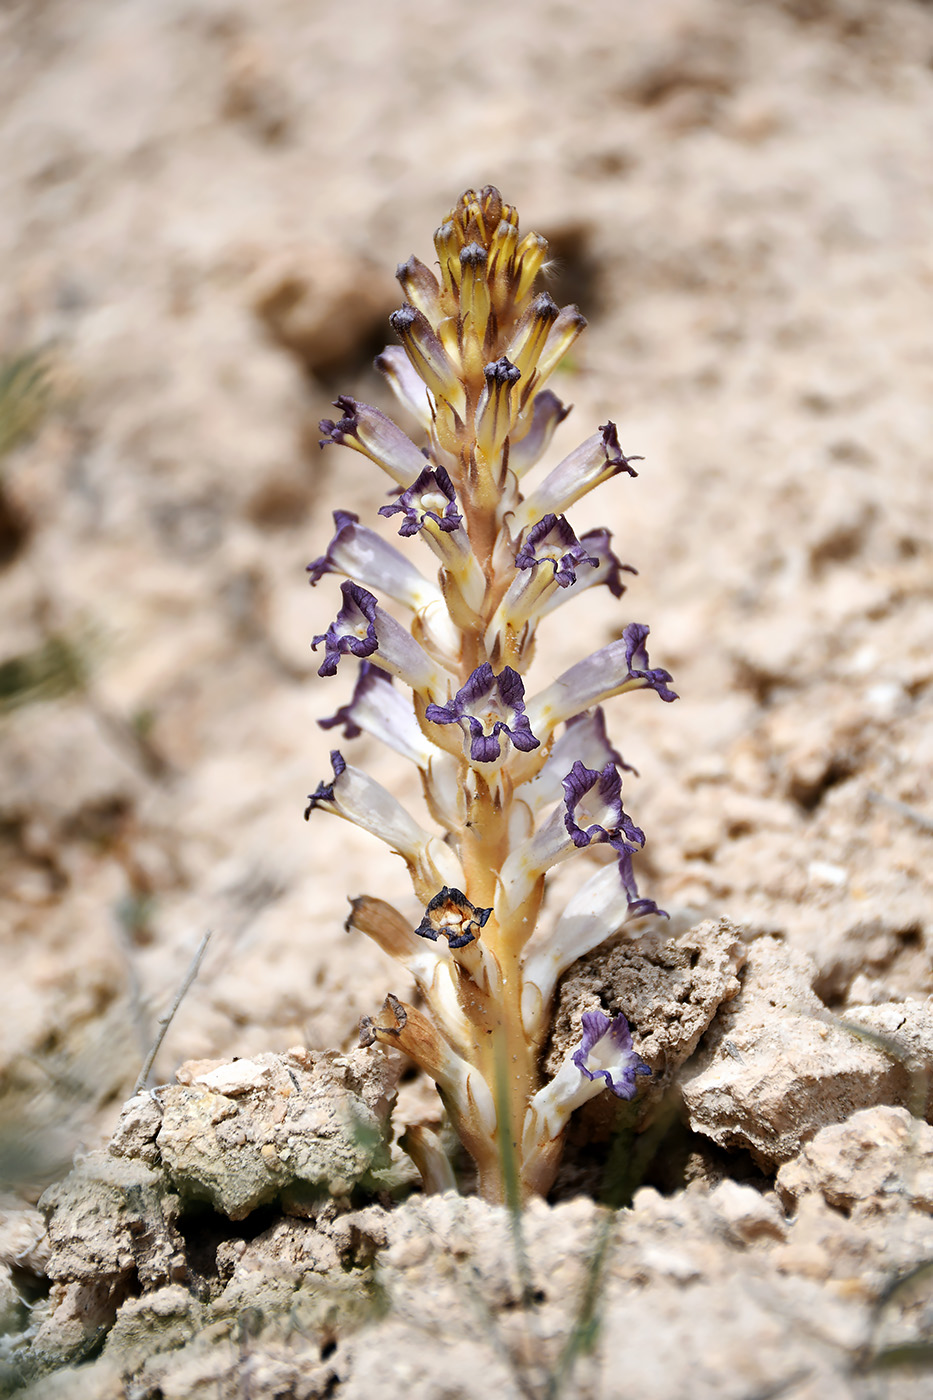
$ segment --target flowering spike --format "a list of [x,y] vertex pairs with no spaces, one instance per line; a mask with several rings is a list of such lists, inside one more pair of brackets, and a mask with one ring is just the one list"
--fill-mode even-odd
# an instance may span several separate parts
[[[603,526],[577,537],[564,514],[574,503],[617,474],[637,475],[609,421],[523,495],[523,477],[542,457],[569,410],[545,384],[586,324],[576,307],[559,308],[536,283],[549,251],[543,236],[520,231],[517,211],[490,185],[464,193],[434,234],[438,274],[413,256],[397,269],[406,304],[389,319],[401,343],[384,351],[375,364],[421,431],[411,439],[381,411],[341,396],[341,420],[321,422],[323,442],[348,446],[377,462],[398,489],[378,514],[397,523],[400,538],[427,544],[440,568],[436,584],[415,566],[416,543],[393,546],[348,511],[336,511],[334,538],[308,570],[313,583],[343,572],[342,605],[332,625],[312,643],[325,648],[319,674],[332,676],[345,656],[355,657],[360,670],[352,698],[320,723],[352,739],[365,731],[415,765],[434,832],[421,825],[392,793],[333,751],[333,778],[317,785],[306,810],[335,814],[383,840],[404,858],[423,915],[416,927],[383,899],[354,899],[348,924],[395,958],[418,988],[423,1010],[389,994],[379,1014],[363,1019],[361,1041],[398,1047],[434,1078],[453,1126],[478,1166],[480,1189],[491,1200],[504,1200],[510,1168],[501,1146],[508,1141],[523,1194],[549,1190],[569,1113],[599,1091],[629,1098],[647,1067],[635,1053],[624,1017],[585,1012],[580,1041],[548,1085],[539,1070],[557,981],[571,964],[635,918],[663,912],[637,890],[632,861],[646,838],[622,806],[622,771],[633,772],[610,742],[601,703],[618,694],[645,688],[673,701],[669,672],[648,663],[646,625],[620,622],[616,640],[570,667],[526,701],[525,686],[532,652],[552,610],[602,584],[619,600],[625,571]],[[597,843],[611,849],[613,861],[580,883],[563,910],[541,914],[551,869]],[[417,1128],[408,1139],[429,1185],[450,1181]],[[407,627],[379,606],[384,595],[409,610]]]

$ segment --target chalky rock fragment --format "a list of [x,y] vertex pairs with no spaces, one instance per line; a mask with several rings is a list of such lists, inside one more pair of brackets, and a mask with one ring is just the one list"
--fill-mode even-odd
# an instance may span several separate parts
[[[694,1063],[685,1072],[681,1085],[691,1128],[727,1148],[747,1148],[767,1170],[788,1161],[819,1129],[845,1121],[853,1112],[879,1104],[912,1104],[925,1073],[933,1062],[933,1012],[918,1003],[848,1009],[844,1019],[833,1016],[811,989],[816,969],[809,958],[792,951],[774,936],[751,942],[740,992],[717,1016]],[[929,1073],[919,1090],[923,1111],[928,1112]]]
[[[390,1165],[385,1128],[394,1094],[396,1068],[386,1056],[367,1057],[357,1050],[344,1056],[296,1049],[285,1055],[266,1054],[198,1071],[186,1082],[156,1090],[161,1114],[154,1139],[162,1165],[182,1198],[203,1199],[234,1221],[244,1219],[255,1207],[281,1197],[288,1211],[303,1214],[302,1203],[323,1195],[347,1196],[358,1182],[373,1188]],[[113,1151],[126,1150],[119,1128]],[[180,1078],[190,1078],[182,1066]],[[135,1100],[127,1108],[135,1114]]]
[[933,1126],[913,1117],[904,1108],[880,1105],[854,1113],[846,1122],[822,1129],[793,1160],[780,1167],[775,1186],[786,1209],[793,1210],[805,1196],[819,1194],[828,1205],[843,1211],[876,1214],[887,1209],[916,1208],[933,1214]]

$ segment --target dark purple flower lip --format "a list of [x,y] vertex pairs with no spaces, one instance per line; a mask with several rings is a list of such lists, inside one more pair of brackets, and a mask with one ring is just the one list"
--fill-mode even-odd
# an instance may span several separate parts
[[524,688],[520,675],[509,666],[496,676],[489,662],[485,662],[475,670],[453,699],[445,705],[429,704],[425,712],[426,719],[437,724],[458,723],[470,737],[470,759],[481,764],[498,760],[501,752],[499,735],[504,734],[516,748],[526,752],[538,747],[540,742],[532,733],[529,720],[524,713]]
[[355,437],[359,426],[360,418],[358,402],[348,395],[340,395],[335,401],[335,406],[340,409],[342,416],[339,421],[323,418],[319,423],[319,430],[323,435],[319,442],[321,448],[331,445],[343,445],[347,437]]
[[576,569],[583,565],[597,567],[600,559],[590,555],[582,542],[578,540],[566,517],[548,513],[526,531],[515,557],[516,567],[521,570],[529,569],[545,563],[552,564],[554,580],[562,589],[576,583]]
[[607,758],[621,770],[632,773],[636,777],[640,776],[636,768],[625,761],[621,754],[612,744],[606,727],[605,714],[601,706],[570,717],[564,726],[567,734],[576,728],[579,733],[581,727],[592,731],[598,743],[604,747]]
[[637,569],[630,565],[622,562],[610,547],[611,532],[604,527],[599,527],[580,536],[580,545],[606,566],[606,575],[603,580],[613,597],[620,598],[625,591],[625,586],[620,578],[623,571],[637,576]]
[[321,782],[313,794],[309,795],[308,804],[304,813],[304,820],[308,820],[311,812],[324,803],[333,803],[335,799],[335,784],[346,769],[346,763],[340,751],[335,749],[331,751],[330,756],[333,772],[333,778],[328,782]]
[[480,930],[484,927],[492,912],[491,908],[482,909],[474,907],[461,891],[446,886],[427,904],[424,918],[415,930],[416,935],[435,941],[441,936],[447,937],[450,949],[461,948],[478,939]]
[[[574,845],[583,848],[595,842],[605,842],[620,852],[632,852],[645,843],[644,832],[635,826],[623,809],[621,797],[621,776],[613,762],[608,762],[601,771],[589,769],[577,759],[568,775],[562,780],[565,796],[564,823]],[[591,815],[595,819],[587,825],[581,825]]]
[[365,589],[349,580],[341,585],[344,602],[335,620],[329,627],[326,633],[315,636],[311,648],[316,650],[321,642],[325,642],[325,657],[318,672],[319,676],[332,676],[336,673],[341,656],[349,653],[360,658],[370,657],[377,649],[378,641],[375,625],[377,598]]
[[311,562],[306,568],[311,586],[315,586],[326,573],[335,571],[333,560],[333,552],[347,529],[353,525],[358,524],[359,518],[355,513],[336,509],[333,513],[335,533],[325,555]]
[[628,850],[619,850],[618,870],[621,882],[626,894],[628,906],[626,920],[653,915],[668,919],[669,914],[658,906],[655,901],[639,896],[630,854]]
[[678,699],[677,693],[672,691],[667,684],[673,679],[669,672],[661,668],[651,669],[645,644],[650,629],[646,624],[630,623],[623,631],[623,640],[625,644],[625,655],[630,678],[644,680],[646,688],[653,688],[663,701],[669,702]]
[[635,478],[638,474],[631,464],[635,461],[644,461],[643,457],[639,455],[626,455],[622,449],[619,441],[617,425],[609,419],[605,425],[599,425],[599,430],[603,436],[602,440],[607,462],[615,467],[617,472],[624,471]]
[[572,1056],[573,1062],[583,1075],[591,1081],[603,1078],[607,1087],[619,1098],[632,1099],[636,1091],[636,1076],[650,1074],[650,1068],[633,1049],[630,1030],[625,1017],[621,1012],[612,1020],[600,1011],[592,1010],[582,1014],[583,1035],[582,1042]]
[[454,489],[449,475],[443,466],[433,469],[426,467],[412,484],[391,504],[381,507],[378,513],[386,518],[401,512],[405,517],[399,529],[399,535],[410,536],[420,531],[429,519],[441,530],[449,533],[462,526],[462,515],[458,512]]

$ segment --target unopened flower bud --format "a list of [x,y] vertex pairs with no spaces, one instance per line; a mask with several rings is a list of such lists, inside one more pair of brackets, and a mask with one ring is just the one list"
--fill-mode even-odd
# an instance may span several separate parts
[[515,298],[520,304],[530,292],[537,277],[547,257],[549,245],[544,237],[535,233],[529,233],[521,240],[516,251],[516,275]]
[[512,426],[512,405],[513,391],[521,376],[521,371],[503,355],[498,361],[487,364],[484,371],[485,387],[480,397],[476,414],[476,445],[490,464],[497,457]]
[[[462,416],[465,404],[465,395],[463,385],[440,340],[423,313],[411,305],[405,305],[390,316],[390,323],[398,335],[413,366],[435,397],[448,403]],[[408,480],[415,474],[410,473]]]
[[473,337],[478,351],[483,346],[490,309],[490,300],[487,282],[487,253],[485,248],[477,243],[470,243],[461,250],[460,312],[464,338]]
[[396,275],[408,302],[424,314],[432,326],[436,327],[442,316],[441,301],[441,290],[434,275],[427,266],[416,257],[411,256],[407,261],[399,265]]
[[550,330],[560,314],[559,309],[547,292],[541,292],[532,302],[516,328],[507,350],[508,357],[519,370],[523,378],[527,380],[535,368],[547,341]]

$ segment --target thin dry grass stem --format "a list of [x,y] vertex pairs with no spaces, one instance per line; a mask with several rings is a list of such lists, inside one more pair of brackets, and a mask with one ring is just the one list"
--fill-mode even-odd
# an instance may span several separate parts
[[202,938],[168,1010],[159,1020],[157,1033],[144,1062],[134,1088],[134,1095],[140,1093],[147,1084],[153,1065],[168,1031],[184,999],[197,977],[205,954],[212,936],[212,931],[208,930]]

